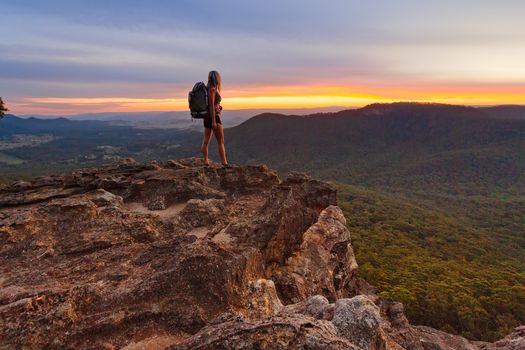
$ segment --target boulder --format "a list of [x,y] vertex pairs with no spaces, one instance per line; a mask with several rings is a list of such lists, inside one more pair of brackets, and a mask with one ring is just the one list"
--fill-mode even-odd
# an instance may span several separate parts
[[332,321],[341,336],[347,339],[361,348],[365,350],[382,350],[386,349],[386,342],[385,337],[381,328],[381,320],[379,308],[367,296],[359,295],[349,299],[340,299],[336,301],[335,306],[334,315]]

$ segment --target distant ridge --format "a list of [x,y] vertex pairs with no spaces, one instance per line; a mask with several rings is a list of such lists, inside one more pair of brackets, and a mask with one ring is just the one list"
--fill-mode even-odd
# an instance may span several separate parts
[[[422,102],[400,101],[391,103],[374,103],[361,107],[350,108],[344,107],[296,108],[243,109],[239,110],[225,110],[223,117],[226,121],[226,126],[233,126],[241,123],[255,116],[268,114],[279,115],[311,116],[322,115],[331,115],[335,113],[342,113],[350,110],[355,111],[364,111],[377,109],[396,108],[417,108],[417,106],[450,107],[448,108],[469,108],[479,110],[484,112],[489,116],[496,119],[525,119],[525,105],[499,105],[487,107],[479,107],[463,105],[458,105],[430,102]],[[131,123],[146,122],[188,122],[189,118],[188,112],[184,111],[168,111],[164,112],[154,111],[148,112],[113,112],[85,113],[62,116],[44,115],[20,115],[19,117],[25,119],[33,118],[42,119],[51,119],[64,118],[72,120],[85,120],[114,121]]]
[[[474,168],[481,166],[487,169],[485,174],[495,186],[509,184],[521,177],[521,171],[525,171],[525,162],[522,158],[525,140],[525,119],[497,117],[498,109],[492,109],[492,115],[483,109],[467,106],[427,103],[400,102],[388,104],[372,104],[362,108],[331,113],[320,113],[302,116],[267,113],[260,114],[227,131],[226,143],[236,162],[268,163],[284,172],[292,170],[309,170],[322,177],[340,174],[348,181],[372,183],[376,174],[383,173],[385,169],[393,167],[404,174],[393,177],[388,181],[404,182],[414,174],[439,172],[443,181],[452,175],[459,183],[469,184],[473,175],[465,176],[466,169],[477,172]],[[431,160],[442,157],[448,152],[446,163],[431,165]],[[508,172],[503,174],[496,164],[508,164]],[[464,158],[459,162],[459,155]]]
[[363,114],[374,114],[392,112],[405,112],[412,113],[416,111],[427,112],[433,110],[464,112],[469,111],[473,113],[481,111],[484,114],[478,113],[477,117],[481,118],[500,119],[525,119],[525,106],[515,105],[504,105],[488,107],[481,107],[430,102],[422,102],[401,101],[389,103],[374,103],[366,105],[362,107],[341,109],[328,112],[318,112],[307,114],[300,114],[273,112],[272,111],[255,114],[253,118],[282,116],[287,117],[298,117],[296,116],[306,117],[357,116]]
[[[186,122],[190,121],[190,115],[188,111],[150,111],[146,112],[111,112],[89,113],[84,113],[62,116],[68,119],[75,120],[91,120],[112,121],[135,122],[167,122],[182,121]],[[333,107],[305,108],[281,108],[259,109],[225,109],[223,113],[223,118],[231,125],[235,125],[257,114],[269,112],[301,115],[325,112],[334,112],[345,108],[335,106]],[[53,119],[58,117],[51,115],[22,115],[23,118],[35,117],[41,119]]]
[[487,107],[478,108],[492,117],[498,119],[525,119],[525,106],[521,105],[499,105],[501,106]]

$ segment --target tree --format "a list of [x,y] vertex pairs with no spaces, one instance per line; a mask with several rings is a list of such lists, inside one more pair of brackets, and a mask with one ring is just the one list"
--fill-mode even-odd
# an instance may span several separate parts
[[5,106],[3,101],[1,97],[0,98],[0,119],[2,119],[3,118],[5,114],[8,110]]

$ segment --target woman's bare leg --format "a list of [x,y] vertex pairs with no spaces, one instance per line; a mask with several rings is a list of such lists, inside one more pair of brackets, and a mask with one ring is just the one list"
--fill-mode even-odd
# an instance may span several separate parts
[[224,135],[223,128],[221,124],[217,124],[217,126],[215,130],[214,129],[214,134],[217,140],[219,153],[221,160],[222,164],[228,164],[228,162],[226,156],[224,141]]
[[203,141],[201,146],[201,150],[203,154],[203,159],[205,164],[209,164],[208,153],[208,147],[211,139],[212,133],[212,129],[206,128],[204,128],[204,132]]

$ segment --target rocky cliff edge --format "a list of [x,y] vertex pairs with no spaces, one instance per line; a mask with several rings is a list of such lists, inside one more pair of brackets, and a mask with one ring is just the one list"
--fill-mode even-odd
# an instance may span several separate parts
[[343,214],[337,206],[336,193],[331,186],[299,173],[293,173],[281,181],[275,172],[264,166],[205,167],[198,159],[190,158],[160,163],[140,164],[130,160],[101,168],[78,171],[68,175],[43,177],[15,183],[0,190],[0,349],[359,349],[363,350],[398,349],[424,350],[525,349],[523,328],[494,344],[474,342],[426,327],[409,325],[402,304],[373,295],[373,288],[357,276],[357,265]]

